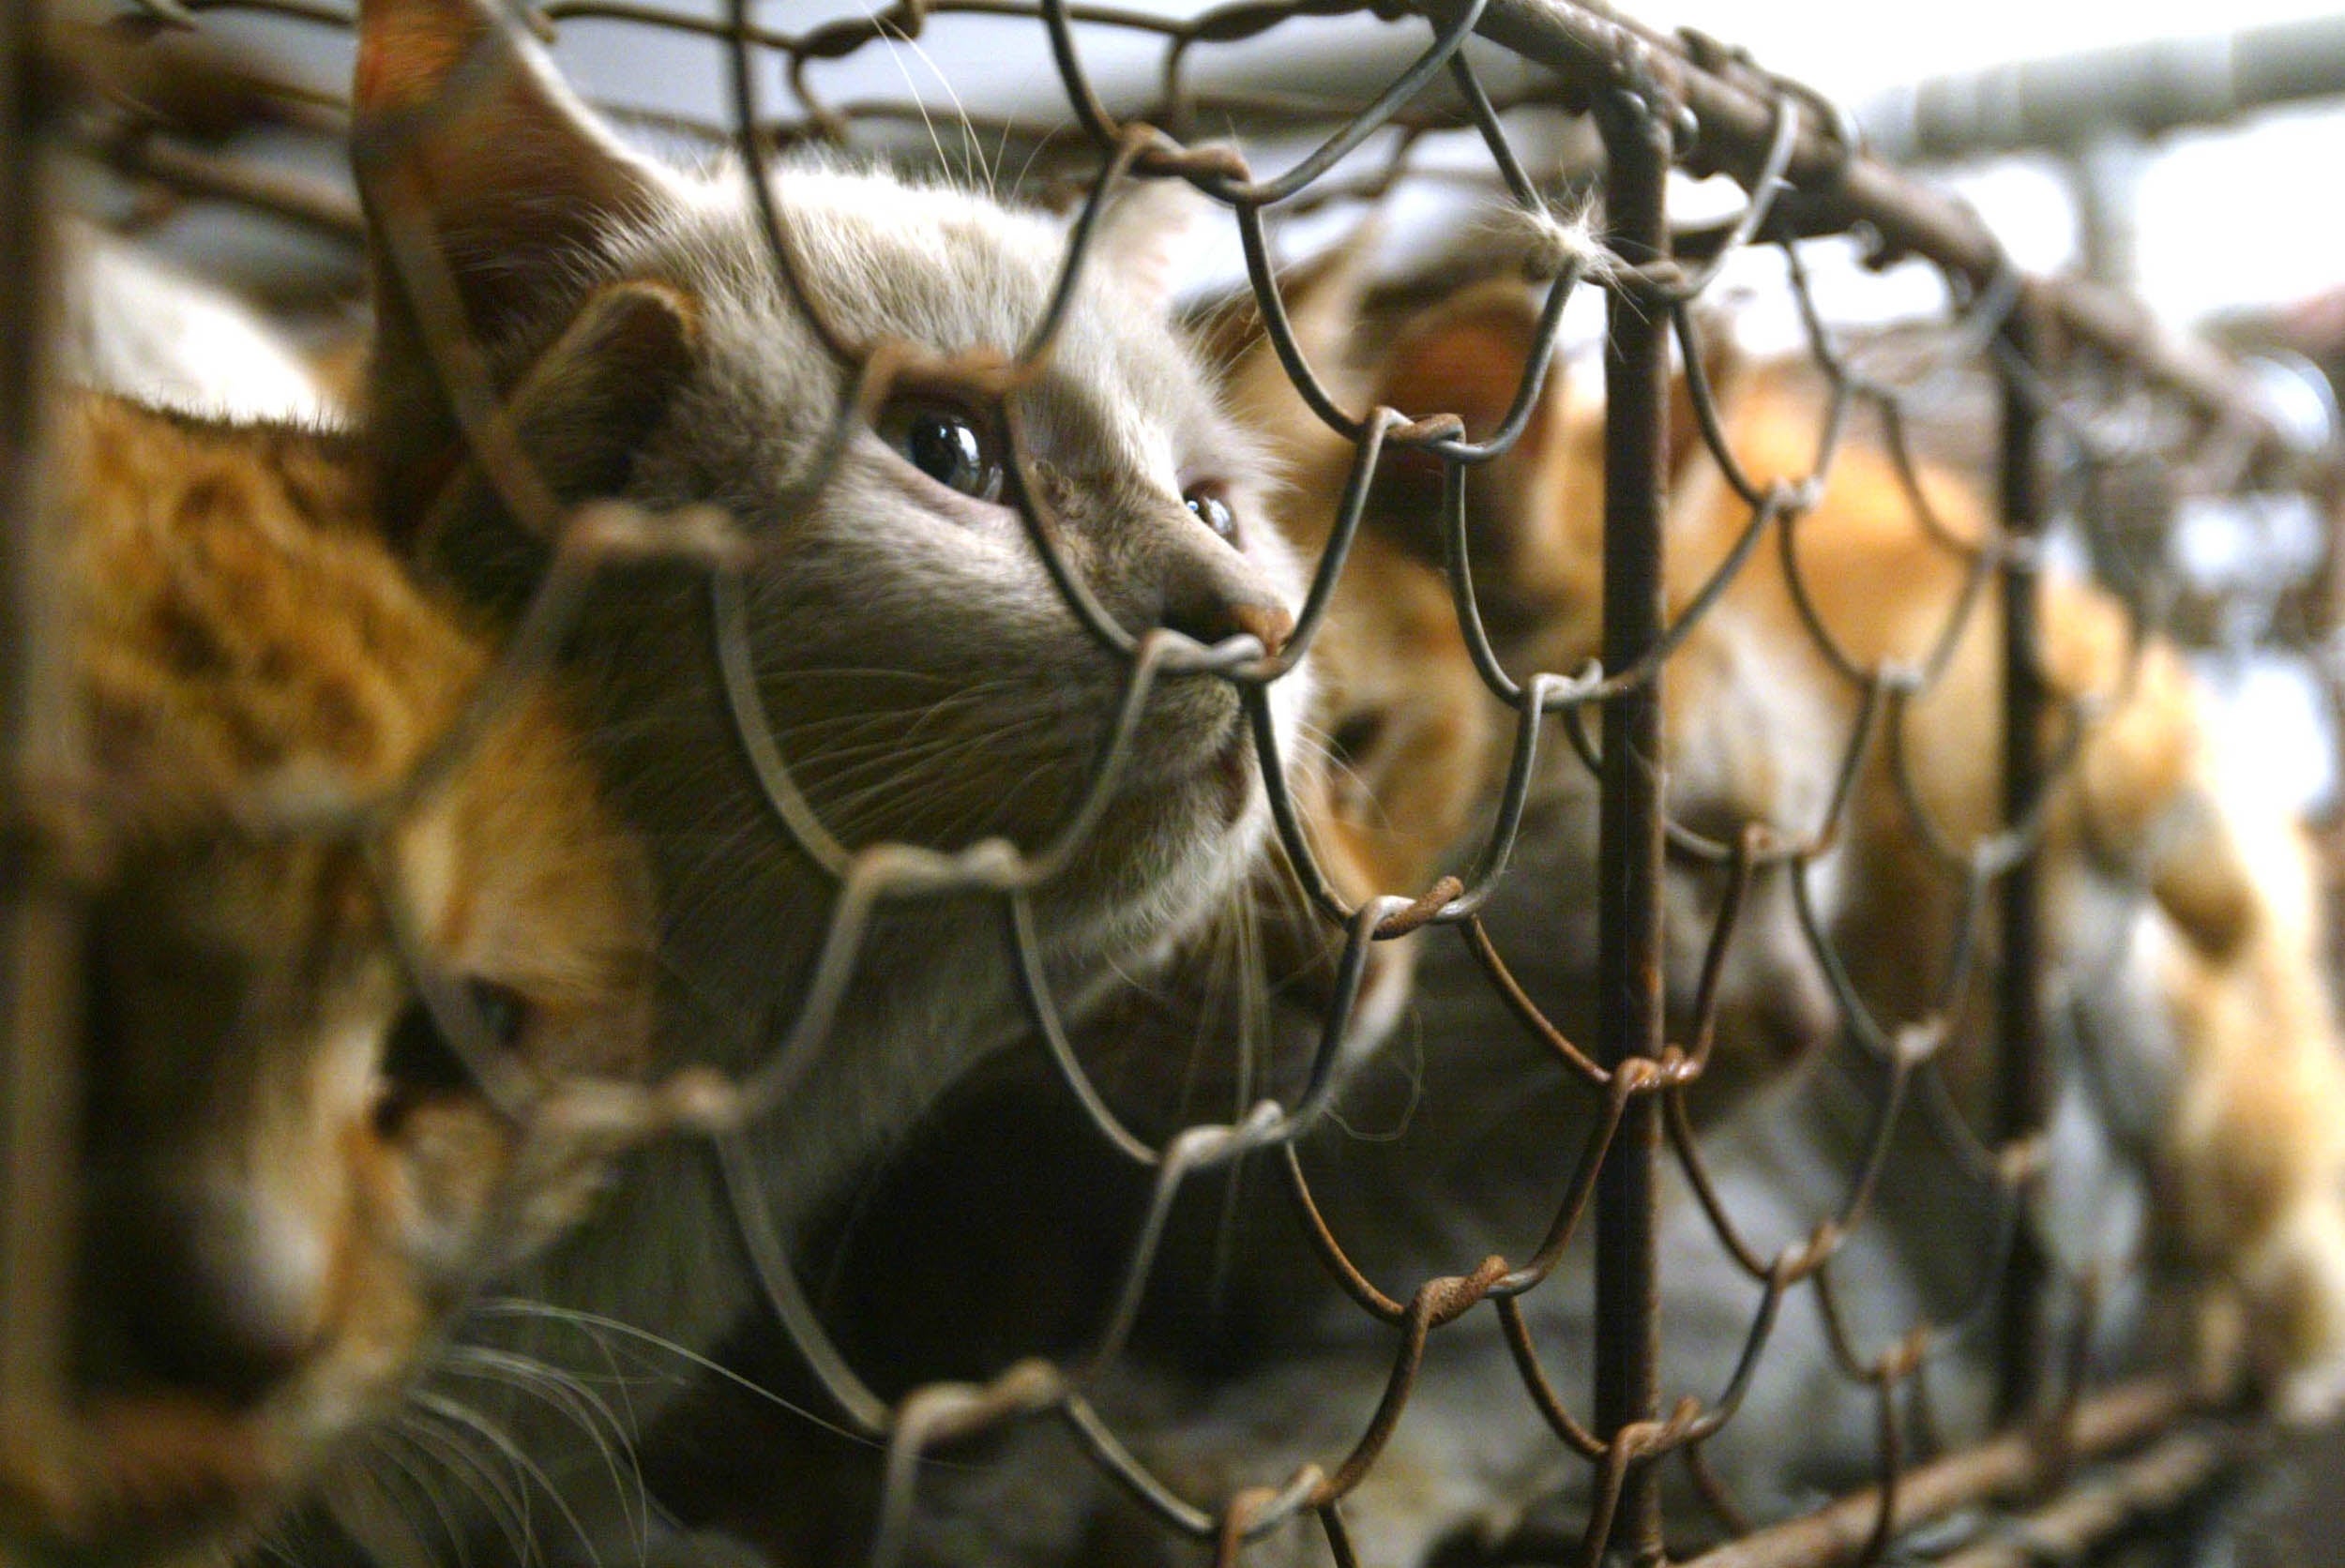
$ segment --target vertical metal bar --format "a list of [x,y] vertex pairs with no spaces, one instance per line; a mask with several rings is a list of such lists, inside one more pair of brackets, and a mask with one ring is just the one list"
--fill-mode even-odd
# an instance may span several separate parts
[[[2043,524],[2042,478],[2037,454],[2038,411],[2020,378],[2006,370],[2003,386],[2001,502],[2008,550],[2002,572],[2004,696],[2004,807],[2007,822],[2024,819],[2041,789],[2041,731],[2047,701],[2037,653],[2037,565]],[[2050,1111],[2050,1085],[2041,1014],[2039,899],[2036,858],[2032,855],[2007,871],[2001,891],[2001,969],[1999,976],[1997,1136],[2005,1140],[2031,1136],[2043,1128]],[[2030,1225],[2022,1223],[2016,1237],[2004,1297],[2004,1334],[1998,1389],[1999,1411],[2007,1422],[2030,1410],[2040,1384],[2046,1351],[2042,1297],[2048,1269]],[[2004,328],[2005,342],[2018,361],[2036,365],[2042,332],[2030,300],[2021,299]]]
[[2080,222],[2080,239],[2086,277],[2111,289],[2131,290],[2139,280],[2140,185],[2150,155],[2140,142],[2123,130],[2098,138],[2072,152],[2066,162],[2067,181]]
[[[1605,704],[1599,827],[1597,1038],[1602,1063],[1611,1069],[1659,1053],[1663,1040],[1661,680],[1656,678]],[[1668,440],[1669,311],[1625,282],[1609,300],[1606,393],[1603,661],[1608,671],[1628,669],[1658,642],[1665,628],[1662,527]],[[1655,1232],[1655,1174],[1660,1143],[1659,1100],[1649,1093],[1630,1100],[1601,1169],[1596,1193],[1596,1347],[1594,1405],[1599,1433],[1614,1441],[1623,1428],[1658,1414],[1658,1323]],[[1625,93],[1600,98],[1599,120],[1607,149],[1608,245],[1627,263],[1642,264],[1667,255],[1665,181],[1670,163],[1670,124],[1652,105]],[[1641,1564],[1662,1560],[1661,1518],[1652,1466],[1630,1466],[1611,1529],[1612,1554]]]
[[63,597],[58,590],[54,529],[42,481],[44,354],[51,320],[44,153],[52,121],[42,6],[36,0],[0,5],[0,792],[6,852],[0,852],[0,1431],[29,1447],[62,1394],[76,1105],[71,1024],[77,1001],[78,910],[51,843],[38,829],[38,792],[68,780],[74,725]]

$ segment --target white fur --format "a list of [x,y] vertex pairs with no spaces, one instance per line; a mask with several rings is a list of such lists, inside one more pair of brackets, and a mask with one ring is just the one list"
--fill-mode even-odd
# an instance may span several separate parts
[[234,297],[93,226],[75,224],[66,230],[64,370],[68,378],[168,408],[225,418],[318,421],[328,414],[332,401],[307,364],[283,338]]

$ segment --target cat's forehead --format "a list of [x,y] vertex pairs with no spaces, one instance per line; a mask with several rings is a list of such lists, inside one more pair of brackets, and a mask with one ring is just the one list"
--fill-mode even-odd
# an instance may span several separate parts
[[[909,183],[885,173],[815,166],[786,168],[774,177],[777,204],[805,277],[828,318],[852,340],[904,339],[938,354],[1019,352],[1044,319],[1057,287],[1068,243],[1064,224],[950,186]],[[1141,461],[1190,461],[1190,453],[1225,447],[1231,436],[1203,374],[1182,343],[1165,309],[1097,263],[1086,267],[1029,404],[1041,425],[1071,439],[1113,441]],[[652,265],[719,307],[710,317],[762,332],[751,352],[815,357],[823,353],[782,294],[766,236],[736,171],[719,174],[701,189],[681,226],[635,235],[623,246],[622,265]]]

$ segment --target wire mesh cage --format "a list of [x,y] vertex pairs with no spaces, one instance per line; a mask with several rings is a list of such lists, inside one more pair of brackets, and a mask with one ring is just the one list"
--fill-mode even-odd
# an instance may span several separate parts
[[[709,505],[574,494],[431,207],[433,142],[495,98],[460,66],[413,101],[367,105],[212,63],[302,137],[349,141],[365,210],[333,184],[202,143],[153,94],[64,110],[63,68],[104,78],[129,32],[213,25],[237,9],[333,33],[364,24],[309,0],[158,1],[55,53],[26,6],[11,10],[5,172],[11,322],[38,318],[42,172],[61,145],[114,172],[146,217],[226,203],[344,249],[361,241],[435,382],[422,416],[459,431],[460,466],[490,506],[544,542],[500,652],[446,734],[392,790],[266,829],[368,846],[411,981],[487,1095],[515,1124],[554,1138],[591,1120],[606,1143],[706,1144],[725,1173],[747,1268],[825,1412],[885,1451],[849,1530],[876,1563],[946,1554],[920,1460],[987,1433],[1048,1427],[1162,1539],[1232,1559],[1301,1550],[1306,1523],[1338,1562],[1387,1560],[1398,1504],[1359,1503],[1389,1470],[1463,1468],[1503,1367],[1520,1409],[1507,1443],[1536,1445],[1481,1504],[1475,1555],[1724,1564],[1883,1560],[1893,1549],[1974,1564],[2065,1556],[2194,1492],[2256,1449],[2239,1384],[2179,1352],[2115,1378],[2100,1261],[2063,1247],[2046,1174],[2060,1168],[2054,1122],[2075,1086],[2106,1072],[2077,1000],[2125,983],[2121,920],[2105,947],[2049,927],[2094,771],[2119,746],[2161,664],[2163,595],[2153,571],[2116,596],[2044,586],[2063,531],[2091,547],[2161,523],[2176,497],[2328,492],[2335,454],[2287,431],[2234,364],[2091,287],[2023,277],[1961,204],[1879,164],[1819,96],[1699,36],[1664,36],[1591,4],[1266,0],[1175,20],[1068,0],[937,0],[787,31],[751,14],[693,15],[598,0],[497,13],[467,61],[588,26],[703,39],[723,60],[723,114],[612,115],[660,138],[728,152],[750,195],[764,287],[801,327],[840,394],[806,460],[786,479],[810,509],[904,387],[945,387],[1000,440],[1002,498],[1068,613],[1120,671],[1089,760],[1048,832],[908,841],[845,822],[775,712],[756,608],[761,574],[788,547]],[[600,592],[655,562],[689,582],[700,680],[719,702],[773,849],[817,873],[826,896],[804,971],[774,1003],[747,1068],[683,1067],[652,1088],[517,1076],[422,933],[393,856],[381,849],[537,674],[577,658],[574,635]],[[752,1131],[789,1124],[892,911],[980,908],[991,961],[1016,997],[1016,1048],[1137,1203],[1084,1283],[1080,1352],[917,1375],[861,1371],[771,1211]],[[1092,580],[1062,473],[1036,455],[1033,426],[1117,204],[1130,188],[1179,182],[1233,225],[1246,269],[1241,294],[1203,329],[1274,366],[1341,477],[1295,528],[1309,585],[1289,619],[1136,626]],[[1134,1111],[1100,1064],[1134,1031],[1053,958],[1036,909],[1091,851],[1159,716],[1165,690],[1226,687],[1242,713],[1278,850],[1328,952],[1309,1016],[1232,1115]],[[104,812],[64,785],[73,684],[50,606],[56,542],[43,537],[38,333],[17,332],[0,371],[8,447],[11,875],[0,1384],[14,1467],[31,1472],[71,1405],[67,1375],[74,1239],[75,915],[103,861]],[[818,69],[965,13],[1020,29],[1065,105],[965,115],[962,131],[1065,197],[1064,249],[1017,340],[968,350],[855,326],[776,192],[802,143],[900,148],[918,107],[890,100],[832,101]],[[1339,619],[1362,554],[1403,535],[1445,588],[1449,631],[1500,717],[1488,780],[1426,883],[1361,893],[1331,866],[1280,695]],[[1399,1283],[1326,1147],[1359,1080],[1361,1015],[1413,950],[1418,986],[1481,987],[1514,1034],[1524,1117],[1569,1116],[1454,1145],[1426,1172],[1476,1165],[1510,1213],[1541,1212],[1526,1250],[1497,1242]],[[1481,279],[1503,278],[1528,332],[1475,365],[1503,384],[1479,414],[1361,399],[1359,340],[1329,339],[1314,316],[1329,287],[1281,255],[1278,224],[1354,214],[1426,185],[1511,212],[1479,250]],[[1319,1277],[1231,1273],[1233,1289],[1302,1289],[1349,1320],[1341,1355],[1229,1379],[1257,1423],[1196,1424],[1223,1453],[1213,1466],[1119,1392],[1205,1173],[1250,1168],[1233,1191],[1282,1205]],[[1702,712],[1721,626],[1770,596],[1831,720],[1798,823],[1689,815],[1687,733],[1779,722],[1766,705]],[[1604,300],[1600,399],[1575,389],[1601,529],[1577,545],[1574,580],[1598,596],[1527,624],[1484,478],[1551,438],[1569,307]],[[1871,1485],[1806,1511],[1736,1498],[1730,1448],[1747,1396],[1794,1312],[1840,1393],[1818,1425],[1854,1419],[1867,1435]],[[1776,1229],[1738,1207],[1750,1177],[1717,1171],[1706,1080],[1821,1073],[1856,1086],[1830,1198]],[[1804,464],[1759,467],[1748,450],[1750,379],[1720,360],[1719,279],[1765,251],[1800,348],[1758,382],[1800,414]],[[1943,277],[1949,320],[1890,361],[1828,324],[1808,258],[1853,235],[1868,265],[1917,261]],[[1362,92],[1196,86],[1215,53],[1371,17],[1417,51]],[[1828,1043],[1756,1064],[1740,1016],[1721,1016],[1773,897],[1821,983]],[[1895,569],[1927,578],[1923,634],[1887,652],[1852,627],[1828,514],[1853,464],[1868,487],[1866,527],[1892,528]],[[1689,1393],[1667,1357],[1674,1224],[1736,1282],[1739,1327],[1705,1348],[1723,1380]],[[1918,1304],[1860,1252],[1882,1210],[1940,1204],[1924,1229],[1959,1238],[1961,1278]],[[1916,454],[1942,374],[1995,389],[1992,475],[1960,478]],[[1400,339],[1457,279],[1360,286],[1365,336]],[[1859,851],[1894,834],[1919,882],[1838,906]],[[1674,176],[1724,176],[1740,204],[1716,222],[1673,222]],[[1016,1277],[934,1277],[914,1247],[890,1288],[1016,1298]],[[1350,1428],[1308,1455],[1260,1437],[1326,1403]],[[1085,59],[1117,45],[1151,74],[1113,107]],[[817,1509],[807,1486],[709,1515],[755,1534],[757,1510]],[[1064,1184],[1054,1153],[988,1147],[985,1158]],[[1945,758],[1959,751],[1986,791],[1949,814]],[[2115,854],[2135,904],[2155,898],[2146,852]],[[1567,774],[1589,810],[1562,827],[1543,804]],[[1586,909],[1525,926],[1507,910],[1583,897]],[[1576,879],[1553,874],[1540,835],[1585,863]],[[2147,469],[2164,482],[2146,505],[2120,481]],[[1302,146],[1275,175],[1246,149]],[[1936,1173],[1899,1184],[1916,1141]]]

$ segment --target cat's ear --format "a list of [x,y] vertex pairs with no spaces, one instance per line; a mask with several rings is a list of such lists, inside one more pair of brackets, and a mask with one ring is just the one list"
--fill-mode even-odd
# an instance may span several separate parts
[[[699,339],[699,315],[691,297],[658,282],[632,280],[607,286],[590,296],[554,343],[531,364],[504,403],[508,429],[554,502],[563,506],[624,489],[636,454],[661,420],[691,368]],[[544,534],[544,518],[514,517],[478,458],[466,451],[435,486],[428,513],[391,520],[417,531],[415,547],[467,590],[470,597],[502,613],[518,613],[541,575],[553,541]]]
[[[1418,418],[1445,412],[1460,415],[1468,441],[1485,441],[1499,429],[1511,406],[1536,342],[1538,314],[1535,298],[1520,284],[1497,279],[1462,289],[1403,326],[1383,366],[1377,391],[1378,400]],[[1556,400],[1561,367],[1555,366],[1540,394],[1543,403]]]
[[[1494,590],[1495,609],[1534,616],[1585,609],[1599,580],[1603,517],[1603,416],[1600,400],[1573,397],[1563,356],[1555,356],[1515,446],[1470,474],[1468,502],[1469,546],[1478,580]],[[1444,411],[1461,415],[1469,440],[1486,440],[1504,424],[1537,341],[1538,300],[1536,292],[1512,279],[1498,279],[1460,290],[1402,328],[1384,367],[1377,400],[1418,417]],[[1427,562],[1440,563],[1444,545],[1439,464],[1428,456],[1396,452],[1387,458],[1374,517],[1386,537]],[[1704,487],[1720,483],[1696,413],[1692,381],[1682,363],[1672,370],[1665,471],[1672,515],[1705,516]],[[1727,322],[1717,318],[1696,323],[1702,376],[1721,426],[1730,426],[1750,381]]]
[[[628,415],[596,439],[607,450],[676,384],[670,348],[686,339],[673,311],[643,311],[640,299],[598,315],[581,298],[588,260],[613,227],[673,199],[669,175],[625,146],[571,92],[543,52],[496,0],[361,0],[353,143],[376,278],[377,332],[370,369],[383,512],[412,530],[467,457],[444,379],[461,369],[443,363],[452,334],[426,335],[424,310],[438,307],[438,325],[458,331],[492,393],[505,395],[526,375],[541,383],[553,355],[562,359],[564,400],[577,410],[623,408]],[[610,364],[589,369],[584,354],[598,345],[614,350]],[[625,383],[655,363],[669,373],[659,382]],[[627,342],[658,342],[657,351],[625,350]],[[544,419],[518,421],[542,431]]]
[[1195,240],[1215,204],[1177,177],[1127,178],[1111,196],[1094,232],[1086,264],[1114,277],[1127,293],[1145,308],[1168,315]]
[[547,55],[497,0],[361,0],[352,140],[375,255],[387,258],[386,224],[416,224],[437,245],[475,339],[492,342],[505,336],[566,259],[592,247],[614,223],[658,204],[669,183],[658,167],[630,150],[570,91]]
[[[1537,341],[1538,309],[1533,294],[1520,283],[1500,279],[1461,289],[1402,325],[1378,369],[1372,400],[1419,419],[1445,413],[1460,416],[1468,441],[1486,441],[1505,424]],[[1552,362],[1525,427],[1507,454],[1475,467],[1469,475],[1469,546],[1478,579],[1504,582],[1533,576],[1549,548],[1549,490],[1565,407],[1564,367]],[[1436,566],[1444,560],[1443,463],[1430,453],[1388,449],[1381,463],[1370,525],[1406,553]]]

